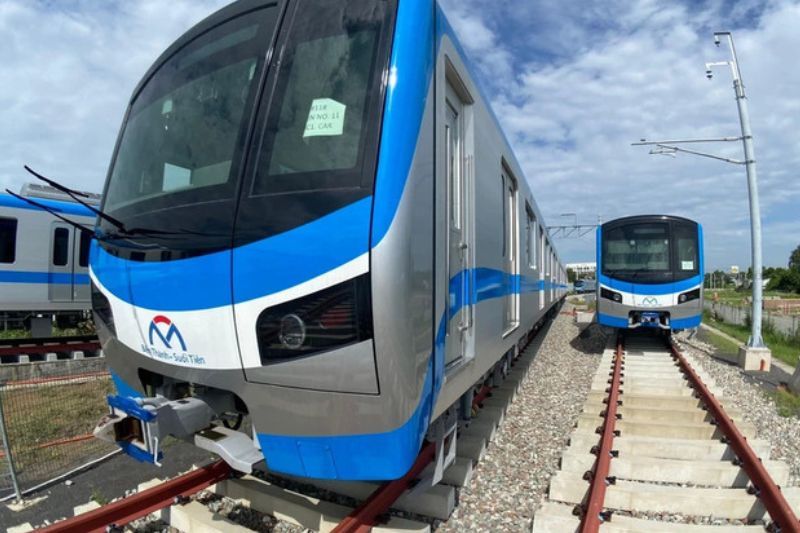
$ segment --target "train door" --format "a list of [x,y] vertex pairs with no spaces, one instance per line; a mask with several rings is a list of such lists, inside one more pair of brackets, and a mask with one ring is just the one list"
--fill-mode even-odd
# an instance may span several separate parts
[[73,268],[72,291],[73,300],[77,302],[88,302],[90,298],[90,289],[88,277],[88,269],[91,235],[83,231],[74,233],[73,244],[73,256],[75,263]]
[[62,223],[53,223],[51,227],[49,273],[48,279],[49,295],[50,302],[68,302],[73,300],[73,271],[74,267],[73,260],[74,256],[73,252],[74,240],[72,227]]
[[469,295],[470,280],[468,231],[466,222],[467,200],[464,161],[464,135],[463,106],[460,99],[448,83],[446,93],[445,108],[444,147],[448,222],[447,247],[448,283],[447,324],[447,333],[445,366],[466,355],[466,340],[467,331],[471,325],[471,309]]
[[545,303],[545,259],[544,261],[545,253],[545,242],[544,231],[541,225],[539,227],[539,237],[537,245],[539,246],[538,260],[539,282],[538,288],[539,300],[539,310],[543,310]]
[[503,251],[504,273],[507,280],[506,284],[504,326],[504,332],[509,332],[517,326],[518,320],[518,292],[514,289],[515,285],[514,281],[518,274],[518,263],[517,252],[518,248],[517,237],[518,218],[517,213],[517,189],[516,182],[504,169],[501,175],[503,188]]

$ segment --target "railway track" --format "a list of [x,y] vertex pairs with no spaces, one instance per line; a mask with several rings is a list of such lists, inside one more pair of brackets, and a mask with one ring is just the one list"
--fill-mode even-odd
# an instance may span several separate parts
[[97,356],[101,348],[97,335],[85,335],[83,336],[70,336],[39,338],[0,339],[0,364],[7,363],[23,363],[37,361],[53,361],[61,359],[71,359],[82,358],[86,355],[91,356]]
[[[241,502],[253,510],[311,530],[341,533],[392,531],[421,532],[430,531],[430,520],[447,520],[455,505],[457,488],[465,486],[471,479],[473,466],[481,459],[517,393],[544,336],[532,335],[513,363],[509,372],[501,378],[497,373],[490,374],[484,383],[475,389],[472,421],[458,430],[455,462],[445,471],[441,483],[431,486],[424,481],[433,466],[434,444],[426,444],[408,474],[401,479],[383,484],[356,482],[327,482],[293,478],[268,481],[256,475],[235,476],[222,461],[167,481],[155,480],[142,486],[136,494],[91,510],[77,509],[74,517],[58,522],[42,530],[48,533],[102,532],[111,527],[120,527],[157,512],[160,519],[181,531],[247,531],[243,527],[212,511],[202,503],[190,497],[204,490]],[[411,519],[389,514],[390,508],[417,517]],[[362,503],[351,507],[341,504],[342,498]],[[335,502],[319,498],[325,494],[336,494]]]
[[700,532],[779,531],[783,533],[800,531],[796,512],[800,507],[800,488],[787,486],[790,470],[785,463],[769,460],[769,443],[756,438],[754,426],[743,420],[741,411],[723,409],[723,393],[692,359],[662,339],[633,335],[606,348],[588,398],[561,461],[560,471],[551,479],[549,497],[534,517],[533,532]]

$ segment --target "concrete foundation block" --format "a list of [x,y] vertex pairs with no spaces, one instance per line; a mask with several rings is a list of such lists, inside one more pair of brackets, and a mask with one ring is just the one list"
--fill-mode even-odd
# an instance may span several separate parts
[[594,322],[595,314],[594,312],[578,311],[576,314],[576,324],[579,326],[585,326],[589,325]]
[[740,346],[738,354],[738,365],[746,371],[769,371],[771,366],[771,351],[767,347],[760,348],[744,346]]
[[800,394],[800,362],[798,365],[789,383],[789,389],[796,394]]
[[85,355],[83,351],[73,351],[72,354],[72,359],[84,359]]
[[20,363],[28,363],[30,362],[30,358],[29,356],[24,354],[19,354],[17,362]]
[[51,353],[47,353],[45,359],[47,362],[51,362],[58,361],[58,354],[54,352],[49,352]]

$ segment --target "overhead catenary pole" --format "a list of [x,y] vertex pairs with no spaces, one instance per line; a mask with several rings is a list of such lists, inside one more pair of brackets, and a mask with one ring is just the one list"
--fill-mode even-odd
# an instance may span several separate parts
[[748,185],[751,223],[751,248],[753,277],[752,284],[752,320],[751,335],[748,341],[748,346],[757,348],[764,347],[761,330],[762,324],[763,281],[760,207],[758,191],[756,165],[752,134],[746,96],[733,38],[731,32],[715,32],[715,41],[719,46],[719,38],[723,36],[727,37],[732,58],[730,65],[733,78],[733,83],[740,121]]
[[[685,140],[649,141],[644,139],[632,144],[636,146],[647,145],[655,145],[650,154],[674,156],[678,152],[683,152],[745,166],[748,184],[751,227],[751,261],[753,273],[752,287],[751,334],[747,343],[747,347],[765,349],[762,334],[763,271],[762,258],[761,229],[760,207],[758,193],[755,155],[746,96],[733,38],[731,32],[714,32],[715,45],[719,46],[721,37],[727,37],[732,60],[706,63],[706,76],[712,80],[712,67],[728,66],[731,70],[741,129],[741,137],[727,137]],[[729,142],[742,140],[744,155],[743,161],[683,148],[674,145],[682,143]],[[716,281],[712,275],[712,284]]]

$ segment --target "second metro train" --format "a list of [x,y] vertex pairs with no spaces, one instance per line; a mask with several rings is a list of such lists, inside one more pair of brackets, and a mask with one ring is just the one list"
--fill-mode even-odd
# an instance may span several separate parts
[[[566,275],[531,190],[445,15],[434,0],[240,0],[212,15],[184,34],[154,63],[132,95],[108,175],[102,209],[120,225],[100,220],[90,262],[95,320],[119,393],[109,399],[112,411],[96,431],[140,459],[159,460],[159,440],[167,432],[212,448],[241,470],[263,457],[269,470],[317,478],[390,480],[404,475],[439,422],[448,427],[475,386],[506,364],[565,295]],[[249,416],[253,436],[220,425],[236,426]],[[215,422],[213,444],[205,430]]]
[[643,215],[617,219],[605,223],[597,229],[597,315],[599,324],[620,329],[652,328],[669,331],[697,328],[702,320],[704,267],[702,227],[698,223],[681,217],[662,215]]

